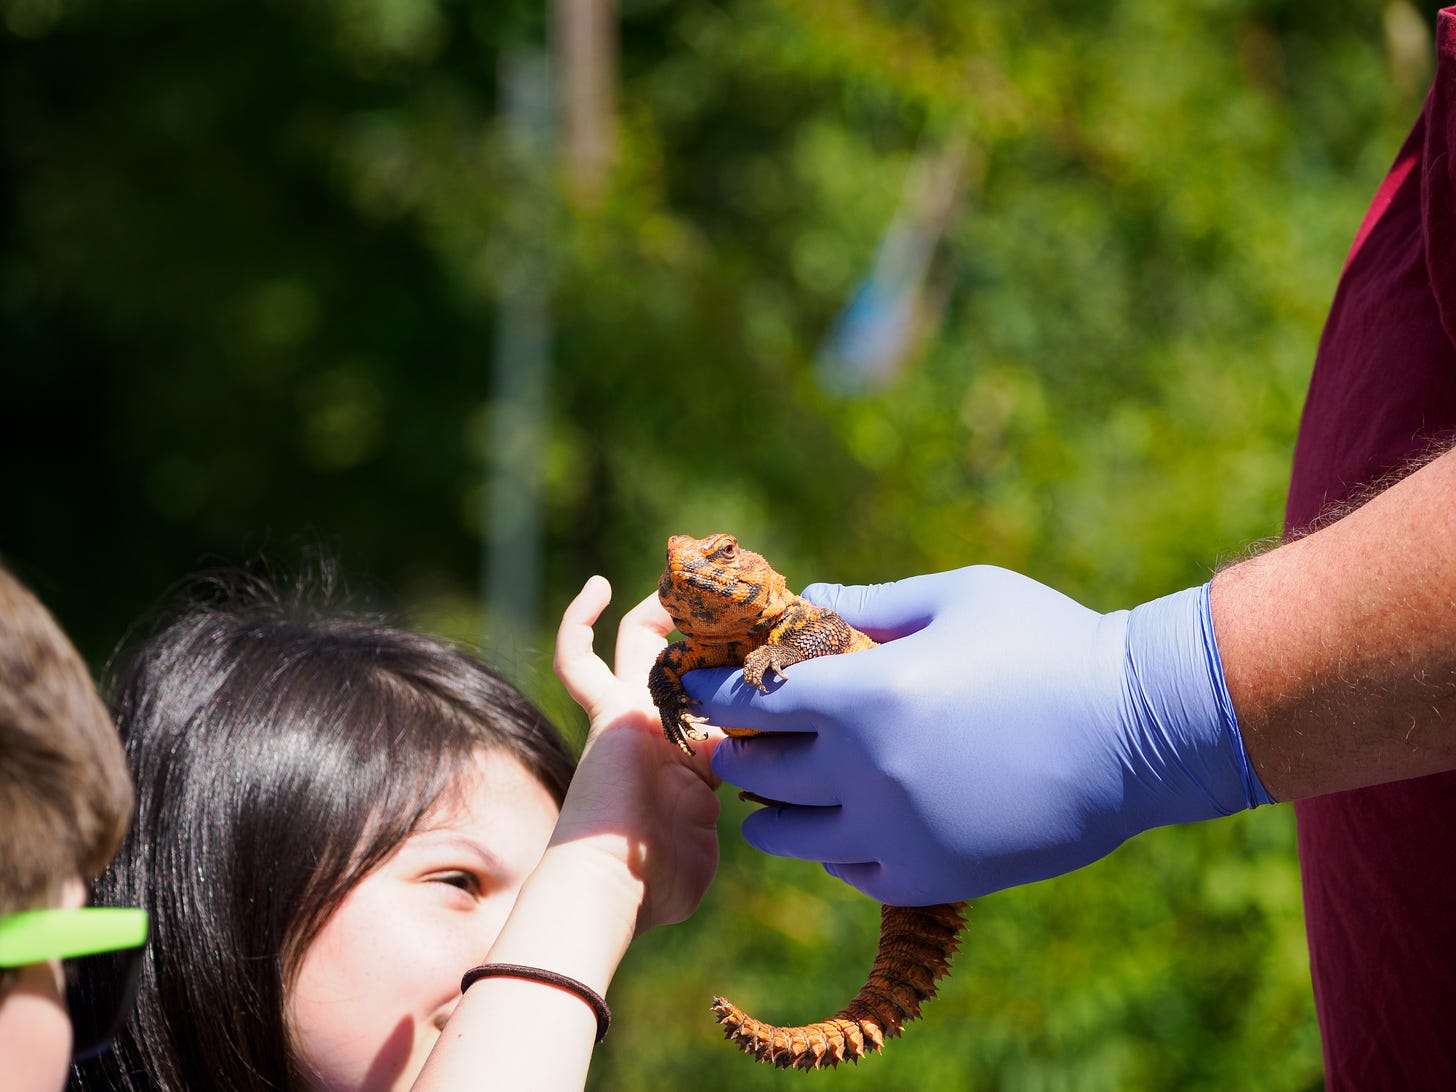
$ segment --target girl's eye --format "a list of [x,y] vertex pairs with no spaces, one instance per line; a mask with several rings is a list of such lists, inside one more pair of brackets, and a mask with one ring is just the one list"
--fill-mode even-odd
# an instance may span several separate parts
[[437,874],[430,877],[431,882],[441,883],[455,887],[469,894],[475,895],[480,892],[481,884],[477,877],[468,872],[460,871],[450,871]]

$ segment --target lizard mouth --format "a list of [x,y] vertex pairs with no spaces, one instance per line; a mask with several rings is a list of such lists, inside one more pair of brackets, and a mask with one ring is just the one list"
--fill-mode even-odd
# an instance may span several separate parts
[[729,582],[710,571],[685,568],[675,563],[667,569],[665,575],[673,585],[720,593],[729,586]]

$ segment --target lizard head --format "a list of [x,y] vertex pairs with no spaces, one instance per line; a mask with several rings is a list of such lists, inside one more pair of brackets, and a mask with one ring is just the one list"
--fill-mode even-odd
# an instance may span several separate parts
[[659,583],[659,599],[684,635],[737,635],[745,632],[762,618],[780,613],[790,599],[785,579],[759,554],[740,548],[734,535],[716,534],[698,540],[682,534],[670,538],[666,552],[667,564]]

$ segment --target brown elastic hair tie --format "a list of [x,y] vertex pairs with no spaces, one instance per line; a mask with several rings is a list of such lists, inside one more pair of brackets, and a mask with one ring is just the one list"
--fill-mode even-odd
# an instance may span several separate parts
[[597,1019],[597,1034],[595,1042],[601,1043],[608,1031],[611,1021],[611,1012],[604,998],[584,983],[558,972],[532,966],[501,963],[485,963],[477,966],[466,972],[461,981],[462,994],[477,980],[487,977],[511,977],[544,983],[558,987],[576,995],[592,1009]]

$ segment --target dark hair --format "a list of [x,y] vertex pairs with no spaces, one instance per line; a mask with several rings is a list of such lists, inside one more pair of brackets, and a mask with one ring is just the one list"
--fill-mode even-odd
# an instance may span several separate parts
[[344,896],[397,848],[480,748],[503,751],[519,759],[561,804],[574,764],[558,732],[539,710],[486,664],[444,640],[382,624],[381,619],[331,607],[309,591],[281,595],[271,581],[245,572],[195,578],[169,622],[123,654],[108,689],[138,788],[139,814],[131,835],[97,886],[97,902],[144,906],[153,913],[151,941],[134,1014],[111,1052],[78,1072],[73,1088],[254,1089],[303,1086],[286,1034],[285,995],[305,951]]
[[88,878],[102,868],[123,836],[132,808],[131,785],[116,734],[82,658],[44,606],[6,570],[0,566],[0,914],[51,905],[69,878]]

